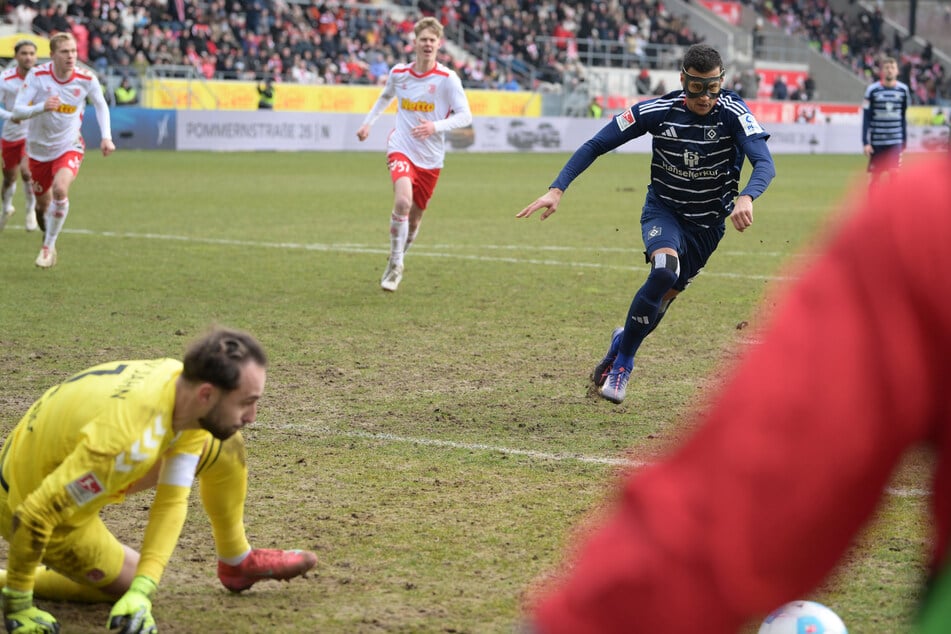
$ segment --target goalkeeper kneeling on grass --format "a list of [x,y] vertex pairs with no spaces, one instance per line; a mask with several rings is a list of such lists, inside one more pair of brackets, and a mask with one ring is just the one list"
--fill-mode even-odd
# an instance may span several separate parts
[[[183,360],[163,359],[106,363],[81,372],[47,391],[29,410],[4,443],[0,457],[0,534],[9,542],[8,569],[1,574],[3,619],[8,633],[59,632],[59,625],[52,615],[34,605],[32,597],[89,602],[114,602],[106,627],[124,633],[157,631],[150,603],[184,524],[190,487],[197,476],[202,504],[210,519],[219,560],[218,575],[225,588],[238,593],[265,579],[286,580],[305,573],[317,563],[311,552],[251,549],[244,532],[243,513],[248,481],[244,445],[239,429],[254,421],[266,378],[266,355],[258,342],[246,333],[217,327],[190,346]],[[142,554],[119,542],[104,524],[98,513],[105,504],[122,502],[126,495],[154,486],[156,491],[142,543]]]

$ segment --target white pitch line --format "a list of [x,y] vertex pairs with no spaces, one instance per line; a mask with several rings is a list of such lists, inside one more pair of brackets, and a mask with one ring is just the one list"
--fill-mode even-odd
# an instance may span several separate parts
[[[625,467],[635,469],[651,466],[652,462],[613,457],[591,456],[579,454],[555,453],[521,449],[481,443],[464,442],[405,436],[387,433],[378,433],[355,430],[343,430],[320,426],[289,424],[269,425],[264,428],[300,432],[305,432],[311,435],[339,436],[395,443],[429,446],[456,450],[479,451],[526,457],[534,459],[561,462],[575,462]],[[930,491],[913,488],[907,489],[890,487],[885,490],[888,495],[907,498],[925,498],[930,496]]]
[[[473,248],[488,250],[539,251],[563,252],[582,251],[595,251],[599,253],[642,253],[642,245],[638,243],[627,247],[588,247],[541,245],[524,245],[520,244],[506,245],[473,245]],[[796,255],[793,253],[788,253],[772,251],[771,252],[759,251],[755,252],[717,249],[717,255],[736,257],[762,257],[781,258]],[[421,247],[433,249],[455,249],[464,248],[469,245],[443,244],[432,244]],[[368,245],[349,245],[353,246],[370,246]]]
[[554,453],[497,446],[480,443],[461,442],[428,438],[400,436],[388,433],[377,433],[354,430],[342,430],[325,427],[296,424],[271,425],[266,428],[299,432],[306,432],[313,435],[337,436],[375,440],[393,443],[412,444],[459,450],[477,451],[527,457],[534,459],[564,462],[571,461],[592,464],[597,464],[638,468],[648,466],[647,462],[610,457],[588,456],[581,454]]
[[930,497],[931,494],[929,490],[915,488],[907,489],[888,487],[886,489],[886,493],[895,497],[916,498],[925,498]]
[[[65,229],[67,233],[92,236],[171,241],[226,246],[233,246],[344,253],[355,253],[389,255],[389,248],[366,245],[341,243],[337,244],[282,242],[269,242],[147,233],[100,231],[77,229]],[[463,254],[456,252],[430,252],[417,246],[413,250],[414,257],[426,257],[491,262],[608,270],[641,271],[646,265],[637,266],[608,264],[601,262],[589,262]],[[762,275],[704,271],[702,276],[769,281],[790,280],[795,278],[782,275]],[[493,246],[475,245],[471,247],[483,250],[511,249],[525,251],[528,247],[516,246]],[[468,247],[466,245],[444,246],[456,250]]]

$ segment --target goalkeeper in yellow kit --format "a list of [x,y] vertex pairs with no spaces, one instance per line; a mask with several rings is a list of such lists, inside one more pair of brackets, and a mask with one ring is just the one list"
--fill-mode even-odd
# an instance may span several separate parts
[[[11,433],[0,453],[0,533],[9,543],[8,565],[2,591],[2,607],[6,631],[18,634],[60,631],[55,617],[33,605],[33,595],[58,600],[115,601],[108,620],[109,629],[125,633],[156,632],[150,601],[180,534],[184,522],[191,485],[197,476],[202,503],[211,522],[219,558],[218,577],[228,589],[239,593],[261,579],[291,579],[316,565],[316,556],[311,552],[251,549],[244,532],[243,509],[248,484],[244,445],[239,430],[254,420],[266,377],[266,355],[257,340],[245,333],[218,327],[191,345],[182,361],[171,359],[114,362],[93,367],[48,390],[30,409]],[[98,516],[102,506],[123,501],[127,494],[156,486],[140,553],[117,541]]]

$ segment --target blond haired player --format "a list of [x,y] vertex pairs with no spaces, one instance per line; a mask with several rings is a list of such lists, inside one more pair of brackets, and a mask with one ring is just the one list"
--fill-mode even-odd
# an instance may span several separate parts
[[26,231],[35,231],[38,227],[35,214],[35,198],[25,148],[28,122],[14,119],[12,113],[17,94],[30,70],[35,66],[37,50],[35,44],[29,40],[25,39],[17,42],[14,46],[16,64],[0,73],[0,119],[5,120],[0,138],[0,153],[2,153],[2,209],[0,209],[0,232],[4,228],[9,217],[14,213],[13,198],[16,189],[18,173],[23,182],[26,201],[25,220]]
[[87,96],[93,104],[102,139],[100,147],[104,157],[116,150],[111,137],[111,127],[109,111],[96,75],[76,67],[77,47],[75,38],[70,33],[56,33],[49,41],[51,61],[34,67],[25,80],[15,102],[13,119],[36,118],[31,123],[26,145],[36,196],[36,215],[44,234],[43,246],[34,263],[40,268],[50,268],[56,264],[57,254],[55,244],[69,211],[68,195],[70,186],[78,174],[86,148],[80,131]]
[[394,200],[390,223],[391,249],[389,260],[381,281],[381,287],[387,291],[396,291],[403,275],[405,252],[417,236],[421,219],[436,186],[445,157],[444,132],[468,125],[473,117],[458,74],[436,61],[436,54],[442,41],[443,29],[437,19],[426,17],[415,23],[415,62],[395,65],[391,70],[380,96],[356,133],[361,142],[369,136],[370,128],[395,98],[397,102],[396,126],[388,138],[387,162],[394,188]]
[[[243,511],[248,481],[244,445],[239,430],[255,420],[258,402],[265,388],[267,357],[257,340],[242,331],[216,328],[190,346],[182,361],[167,359],[110,362],[83,371],[47,391],[27,412],[6,440],[0,454],[0,532],[10,545],[2,595],[3,616],[8,633],[58,632],[58,624],[51,614],[34,606],[33,595],[56,600],[115,601],[109,617],[109,628],[129,632],[155,632],[151,600],[182,529],[193,479],[198,478],[202,503],[209,516],[219,558],[218,577],[227,588],[239,593],[262,579],[291,579],[316,565],[316,556],[311,552],[251,549],[244,532]],[[122,502],[126,495],[154,486],[156,490],[139,553],[118,541],[98,515],[103,506]]]

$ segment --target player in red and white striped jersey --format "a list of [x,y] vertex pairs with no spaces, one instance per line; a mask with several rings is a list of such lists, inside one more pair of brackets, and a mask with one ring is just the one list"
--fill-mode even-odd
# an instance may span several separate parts
[[394,203],[390,221],[391,254],[381,282],[383,290],[396,291],[402,277],[404,253],[416,237],[422,217],[435,188],[445,157],[445,132],[469,125],[473,117],[458,74],[435,60],[442,39],[443,29],[438,20],[430,17],[422,19],[415,24],[415,62],[407,64],[397,64],[391,69],[381,95],[357,132],[358,139],[363,142],[369,135],[370,128],[393,100],[397,100],[397,125],[388,138],[387,161],[394,187]]
[[30,124],[27,148],[34,185],[37,217],[44,231],[43,246],[35,262],[38,267],[49,268],[56,264],[55,244],[69,210],[68,191],[78,172],[84,155],[85,145],[80,131],[87,97],[93,103],[102,138],[100,147],[105,157],[116,149],[111,137],[110,115],[100,84],[95,74],[77,67],[77,45],[74,37],[68,33],[57,33],[50,40],[51,61],[37,66],[27,76],[15,102],[13,117],[17,119],[35,118]]

